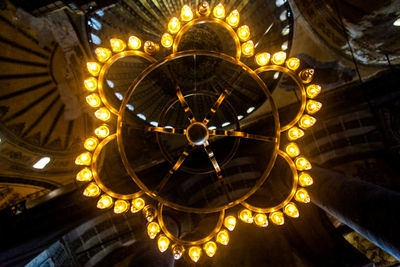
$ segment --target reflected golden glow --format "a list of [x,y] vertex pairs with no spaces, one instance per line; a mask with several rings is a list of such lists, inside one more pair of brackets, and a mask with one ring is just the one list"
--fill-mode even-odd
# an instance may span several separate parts
[[286,153],[291,157],[295,157],[299,155],[300,154],[300,150],[297,144],[292,142],[290,143],[286,146]]
[[76,158],[75,163],[77,165],[87,165],[87,166],[91,164],[91,158],[92,156],[90,152],[85,152],[81,154]]
[[138,212],[143,209],[145,205],[145,201],[141,198],[137,198],[133,200],[132,199],[131,212],[134,213]]
[[182,256],[185,250],[183,246],[182,245],[174,244],[172,247],[172,253],[175,260],[179,260]]
[[158,223],[154,222],[150,222],[147,227],[147,232],[150,238],[153,239],[155,238],[160,231],[160,227],[159,227]]
[[284,217],[283,213],[279,211],[275,211],[270,214],[270,218],[271,222],[277,225],[283,225],[284,223]]
[[295,204],[291,202],[289,203],[285,206],[283,210],[285,214],[293,218],[295,218],[299,217],[299,212]]
[[225,16],[225,10],[224,6],[220,3],[214,7],[213,12],[214,17],[218,18],[219,19],[223,19]]
[[229,231],[233,231],[236,225],[237,220],[236,219],[234,216],[227,216],[224,221],[224,225]]
[[304,131],[300,129],[297,127],[291,127],[293,128],[289,129],[288,134],[288,139],[292,141],[293,140],[295,140],[301,138],[303,135],[304,137]]
[[202,252],[200,247],[196,246],[193,246],[189,248],[189,253],[188,251],[189,257],[190,257],[192,261],[196,262],[200,259],[201,253]]
[[97,118],[103,121],[107,121],[111,118],[111,114],[109,110],[106,108],[103,107],[101,108],[97,110],[96,110],[95,114],[96,118]]
[[254,221],[257,226],[263,227],[267,227],[268,225],[268,219],[266,215],[262,213],[259,213],[254,216]]
[[254,43],[250,40],[242,44],[242,54],[247,57],[250,57],[254,55]]
[[102,125],[97,128],[96,128],[94,132],[97,137],[100,138],[105,138],[109,135],[110,131],[107,125]]
[[112,50],[112,51],[117,53],[119,52],[123,52],[121,51],[125,50],[126,46],[125,42],[121,40],[116,38],[112,38],[111,40],[110,38],[110,42]]
[[301,77],[302,82],[306,84],[311,82],[313,80],[314,70],[315,69],[306,69],[302,70],[299,74],[300,79]]
[[101,69],[101,65],[99,63],[95,62],[87,62],[87,68],[89,73],[94,76],[98,76],[98,73],[99,75]]
[[249,40],[250,36],[250,30],[248,26],[247,25],[243,25],[238,28],[237,32],[239,39],[243,42]]
[[101,193],[100,189],[95,183],[91,182],[85,189],[83,193],[84,196],[89,197],[97,197]]
[[287,67],[291,70],[295,71],[299,68],[300,64],[300,60],[297,58],[291,57],[293,58],[289,58],[286,62],[287,63],[285,63]]
[[302,188],[298,190],[295,195],[295,200],[299,202],[308,203],[310,202],[310,197],[308,193],[305,189]]
[[239,10],[233,10],[228,16],[226,19],[226,21],[230,26],[234,28],[238,26],[239,24],[240,19],[240,15],[238,11]]
[[150,41],[146,41],[144,45],[144,50],[147,54],[152,55],[156,54],[159,50],[160,49],[158,44],[155,43]]
[[295,163],[296,167],[299,171],[308,170],[312,168],[312,166],[310,162],[304,157],[300,156],[295,159]]
[[157,242],[159,250],[163,253],[164,252],[168,249],[170,242],[170,240],[164,235],[160,235]]
[[90,78],[85,79],[84,84],[85,88],[89,91],[95,91],[97,88],[98,82],[97,84],[97,79],[93,77],[88,77]]
[[197,7],[196,10],[196,15],[200,17],[201,16],[209,16],[211,12],[211,10],[208,2],[206,1],[201,2]]
[[227,230],[224,229],[222,230],[217,234],[216,238],[216,242],[217,242],[223,245],[227,245],[229,242],[229,234]]
[[310,114],[314,114],[320,110],[322,106],[322,104],[320,102],[312,100],[308,100],[306,106],[306,111]]
[[187,22],[193,19],[193,13],[191,9],[188,5],[184,5],[181,10],[181,12],[180,17],[182,21]]
[[172,47],[173,43],[173,39],[172,35],[171,35],[168,33],[164,33],[161,39],[161,43],[163,47],[168,48]]
[[261,66],[267,65],[270,59],[271,55],[269,53],[265,52],[261,53],[256,54],[255,59],[256,65],[257,63],[260,67]]
[[171,18],[168,24],[168,30],[171,34],[175,34],[176,33],[180,30],[181,24],[178,18],[174,17],[172,18]]
[[76,176],[76,180],[79,181],[85,182],[87,181],[91,181],[92,179],[92,174],[89,168],[86,167],[82,169]]
[[105,194],[103,194],[100,198],[97,203],[97,208],[101,209],[105,209],[111,207],[113,204],[113,199],[109,196]]
[[306,114],[305,114],[300,118],[299,125],[300,127],[304,129],[306,129],[313,126],[316,122],[316,119],[313,117]]
[[286,53],[282,51],[274,53],[271,60],[273,64],[278,65],[282,65],[285,61],[286,57]]
[[306,187],[311,185],[313,184],[313,180],[311,176],[309,174],[305,172],[301,172],[299,175],[299,183],[302,187]]
[[251,211],[247,209],[244,209],[240,211],[239,216],[239,217],[243,222],[248,223],[253,223],[253,218],[252,213]]
[[206,243],[203,247],[204,250],[207,255],[207,256],[212,257],[215,255],[217,248],[217,246],[215,242],[211,241],[210,241]]
[[90,150],[88,151],[93,151],[97,146],[99,142],[97,138],[93,137],[90,137],[85,140],[84,145],[85,149]]
[[94,93],[91,94],[87,96],[86,97],[86,102],[92,107],[99,107],[101,104],[101,100],[98,94]]
[[307,86],[306,91],[308,97],[310,98],[314,98],[319,95],[319,94],[321,91],[321,86],[314,84],[310,84],[312,85]]
[[119,200],[115,201],[114,209],[114,213],[119,214],[126,212],[129,208],[129,202],[128,202],[124,200]]
[[95,53],[97,58],[99,62],[103,62],[102,63],[106,61],[111,57],[112,53],[109,49],[100,47],[99,47],[95,49]]
[[128,45],[130,49],[136,50],[140,49],[141,45],[141,41],[138,37],[134,36],[130,36],[129,40],[128,41]]

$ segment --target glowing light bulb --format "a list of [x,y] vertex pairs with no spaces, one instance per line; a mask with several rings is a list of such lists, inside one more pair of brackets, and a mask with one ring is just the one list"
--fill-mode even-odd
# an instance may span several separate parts
[[193,247],[190,247],[188,254],[192,261],[196,262],[200,259],[201,253],[202,252],[200,247],[196,246],[191,246]]
[[173,44],[173,39],[172,35],[171,35],[168,33],[164,33],[161,39],[161,43],[163,47],[168,48],[170,48]]
[[273,64],[278,65],[282,65],[285,61],[286,57],[286,53],[282,51],[274,53],[271,60]]
[[255,55],[255,60],[256,64],[259,64],[257,65],[262,66],[267,65],[270,59],[271,55],[269,53],[265,52],[261,53],[259,53]]
[[140,49],[141,45],[141,41],[138,37],[134,36],[130,36],[128,41],[128,45],[130,49],[136,50]]
[[320,110],[322,106],[322,104],[320,102],[312,100],[308,100],[306,106],[306,111],[310,114],[314,114]]
[[250,57],[254,55],[254,44],[251,40],[249,41],[248,41],[242,44],[242,54],[247,57]]
[[309,203],[310,201],[310,197],[308,193],[305,189],[302,188],[300,189],[296,192],[295,197],[294,197],[296,201],[305,203]]
[[181,24],[178,18],[175,17],[171,18],[171,19],[168,24],[168,30],[171,34],[175,34],[176,33],[180,30]]
[[117,53],[119,52],[123,52],[121,51],[125,50],[126,46],[125,42],[119,39],[114,38],[110,39],[110,41],[111,46],[112,50],[112,51]]
[[143,209],[145,205],[145,201],[141,198],[137,198],[133,200],[132,199],[131,211],[132,213],[136,213]]
[[164,252],[168,249],[170,242],[170,240],[164,235],[160,235],[157,242],[159,250],[163,253]]
[[103,107],[104,108],[99,108],[101,109],[96,110],[95,114],[96,118],[97,118],[103,121],[108,121],[110,119],[111,115],[110,111],[107,109]]
[[308,170],[312,168],[312,166],[310,162],[305,158],[301,156],[295,159],[295,164],[297,168],[299,171]]
[[254,216],[254,221],[257,226],[263,227],[267,227],[268,225],[268,219],[266,215],[262,213],[259,213]]
[[314,84],[310,84],[312,85],[307,86],[306,91],[308,97],[310,98],[314,98],[319,95],[319,94],[321,91],[321,86]]
[[92,107],[99,107],[101,104],[101,100],[98,94],[94,93],[91,94],[87,96],[86,97],[86,102]]
[[299,125],[302,129],[306,129],[313,126],[316,122],[316,119],[313,117],[306,114],[302,116],[299,121]]
[[291,157],[295,157],[299,155],[300,154],[300,150],[296,143],[292,143],[294,142],[290,143],[286,146],[286,153]]
[[86,139],[84,143],[84,148],[90,151],[92,151],[97,147],[98,143],[99,143],[97,138],[93,137],[90,137]]
[[89,77],[91,78],[87,78],[84,82],[85,88],[89,91],[93,91],[97,89],[97,84],[98,86],[97,79],[93,77]]
[[144,50],[147,54],[152,55],[156,54],[159,50],[160,49],[158,44],[155,43],[151,41],[146,41],[144,45]]
[[224,220],[224,225],[229,231],[233,231],[236,225],[236,218],[233,216],[227,216]]
[[293,58],[289,58],[286,62],[287,63],[285,63],[288,68],[294,71],[295,71],[299,68],[300,64],[300,60],[297,58],[291,57]]
[[89,197],[97,197],[101,193],[100,189],[96,184],[92,182],[86,187],[83,193],[84,196]]
[[209,16],[211,12],[211,10],[208,2],[204,1],[198,5],[196,9],[196,15],[200,17],[201,16]]
[[101,209],[105,209],[111,207],[113,204],[113,199],[109,196],[105,194],[103,194],[100,198],[97,203],[97,208]]
[[148,205],[143,208],[143,213],[148,222],[149,222],[153,221],[156,216],[157,216],[157,212],[155,208],[151,205]]
[[239,217],[243,222],[248,223],[253,223],[253,218],[252,213],[251,211],[247,209],[244,209],[239,212]]
[[229,234],[227,230],[224,229],[222,230],[217,234],[216,239],[217,242],[223,245],[227,245],[229,241]]
[[299,175],[299,182],[300,186],[305,187],[309,186],[313,184],[313,180],[311,176],[307,173],[305,172],[301,172]]
[[232,27],[234,28],[238,26],[240,20],[240,16],[238,10],[233,10],[228,16],[226,19],[227,23]]
[[302,70],[299,74],[300,79],[301,77],[302,82],[306,84],[311,82],[313,79],[314,73],[314,69],[306,69]]
[[295,140],[301,138],[303,135],[304,137],[304,131],[296,127],[291,127],[293,128],[289,129],[288,134],[288,139],[291,140]]
[[238,36],[241,41],[243,42],[249,40],[250,36],[250,30],[248,26],[246,25],[242,25],[244,26],[239,27],[237,31]]
[[129,208],[130,203],[124,200],[118,200],[115,202],[114,209],[114,213],[119,214],[126,212]]
[[102,125],[100,126],[94,130],[95,135],[99,138],[105,138],[109,135],[110,131],[107,125]]
[[191,9],[188,5],[184,5],[181,10],[181,12],[180,17],[182,21],[187,22],[193,19],[193,13]]
[[204,250],[207,255],[207,256],[212,257],[215,255],[217,248],[217,246],[215,242],[211,241],[210,241],[206,243],[203,247]]
[[81,154],[76,158],[75,163],[77,165],[90,165],[91,163],[91,156],[92,156],[90,152],[85,152]]
[[285,214],[293,218],[295,218],[299,217],[299,212],[295,204],[291,202],[289,203],[285,206],[283,210]]
[[112,54],[112,53],[109,49],[100,47],[99,47],[95,49],[95,53],[97,57],[98,61],[102,62],[102,63],[108,60]]
[[283,213],[279,211],[275,211],[270,214],[270,218],[271,222],[272,222],[277,225],[283,225],[284,223],[284,217]]
[[89,168],[86,167],[80,171],[76,176],[76,180],[79,181],[85,182],[87,181],[91,181],[92,179],[92,174]]
[[223,3],[219,3],[218,5],[214,7],[213,12],[214,17],[221,19],[223,19],[225,16],[225,9],[223,5],[221,4]]
[[158,223],[154,222],[150,222],[147,226],[147,232],[150,238],[153,239],[155,238],[160,231],[160,227],[159,227]]
[[179,260],[182,256],[185,250],[183,246],[182,245],[174,244],[172,247],[172,253],[175,260]]
[[89,73],[94,76],[98,76],[99,73],[101,69],[101,65],[96,62],[87,62],[87,68]]

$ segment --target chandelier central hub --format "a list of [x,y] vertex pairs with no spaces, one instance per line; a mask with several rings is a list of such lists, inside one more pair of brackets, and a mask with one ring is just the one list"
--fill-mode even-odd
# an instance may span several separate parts
[[194,146],[199,146],[203,145],[207,142],[209,135],[209,133],[206,125],[202,123],[198,122],[193,122],[195,123],[190,124],[187,129],[186,132],[186,137],[190,144]]

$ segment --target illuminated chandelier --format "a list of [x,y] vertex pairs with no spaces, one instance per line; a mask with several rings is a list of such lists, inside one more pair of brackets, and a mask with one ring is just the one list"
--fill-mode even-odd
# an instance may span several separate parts
[[[217,251],[217,244],[227,245],[229,241],[229,231],[233,231],[239,218],[242,222],[263,227],[268,226],[269,221],[276,225],[284,225],[285,215],[294,218],[299,217],[299,212],[293,200],[303,203],[311,202],[305,187],[312,185],[313,179],[306,171],[311,169],[311,164],[305,157],[300,155],[300,147],[294,142],[305,134],[304,130],[314,125],[316,120],[312,115],[321,109],[321,103],[313,100],[321,91],[321,86],[312,83],[315,70],[307,68],[300,71],[300,60],[294,57],[286,59],[286,52],[267,53],[263,52],[255,53],[255,45],[250,39],[250,27],[239,24],[241,15],[235,9],[226,16],[224,5],[218,4],[212,10],[207,2],[203,2],[195,9],[195,14],[189,6],[183,5],[179,19],[175,17],[168,22],[168,33],[163,33],[160,44],[170,54],[160,60],[156,60],[153,56],[160,52],[160,45],[151,41],[144,42],[136,36],[131,36],[127,44],[122,40],[114,38],[110,40],[111,50],[99,47],[94,51],[99,62],[87,62],[87,69],[92,76],[84,80],[84,86],[89,92],[86,96],[86,102],[95,109],[94,116],[102,122],[94,131],[94,135],[87,138],[84,143],[84,147],[87,151],[77,157],[75,163],[84,166],[75,177],[79,182],[89,182],[82,195],[94,198],[99,197],[97,204],[98,209],[113,209],[114,213],[121,214],[130,210],[133,214],[142,211],[148,222],[147,227],[148,236],[152,239],[157,239],[158,248],[162,253],[170,248],[175,260],[180,259],[187,250],[189,257],[196,263],[203,253],[212,258]],[[255,140],[271,143],[272,149],[265,171],[247,192],[233,200],[226,191],[228,201],[222,205],[203,207],[195,207],[172,201],[161,195],[162,190],[181,167],[190,171],[188,167],[183,167],[184,162],[195,148],[205,152],[211,163],[217,182],[225,183],[221,165],[210,146],[211,139],[220,137]],[[170,113],[175,102],[182,108],[189,124],[185,128],[156,125],[146,125],[145,131],[156,134],[158,143],[163,154],[171,164],[168,173],[157,181],[157,186],[150,188],[145,176],[138,174],[137,167],[132,165],[131,148],[126,146],[127,140],[132,137],[129,133],[132,123],[137,119],[133,115],[133,106],[129,103],[135,99],[135,92],[140,91],[140,86],[160,74],[162,68],[170,77],[174,86],[175,99],[164,108],[161,114]],[[235,116],[235,125],[239,125],[234,110],[227,99],[234,89],[234,85],[243,75],[264,93],[270,105],[273,123],[273,137],[241,131],[239,126],[235,129],[217,129],[208,125],[223,103]],[[229,84],[225,85],[219,94],[210,97],[210,92],[201,92],[197,91],[185,94],[174,74],[174,67],[193,57],[205,58],[219,61],[237,71]],[[266,85],[259,75],[270,70],[283,73],[293,79],[301,93],[301,104],[296,116],[286,125],[280,126],[278,112],[271,94]],[[236,50],[234,57],[220,52],[200,49],[177,51],[182,37],[192,26],[210,22],[219,26],[228,31],[234,42]],[[218,220],[213,230],[205,237],[195,240],[188,240],[178,237],[168,230],[162,213],[165,207],[178,211],[198,214],[219,213]],[[149,66],[145,68],[133,80],[123,99],[119,110],[110,103],[104,85],[106,73],[117,60],[127,57],[139,57],[149,62]],[[246,201],[251,196],[263,185],[270,174],[278,155],[289,165],[292,176],[292,188],[289,195],[277,205],[266,207],[259,207]],[[140,190],[131,194],[122,194],[114,192],[103,183],[99,173],[99,158],[102,151],[111,141],[116,141],[120,155],[126,171]],[[184,137],[186,144],[178,159],[172,160],[161,140],[160,135],[170,136],[175,135]],[[197,95],[214,98],[210,110],[200,119],[196,117],[188,99]],[[241,61],[242,56],[248,58],[253,57],[258,67],[253,70]],[[280,150],[282,136],[286,144],[284,150]],[[242,207],[234,212],[237,207]]]

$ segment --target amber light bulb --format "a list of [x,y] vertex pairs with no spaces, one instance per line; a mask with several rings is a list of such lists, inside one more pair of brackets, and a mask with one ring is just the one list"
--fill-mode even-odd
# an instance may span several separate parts
[[247,209],[244,209],[240,211],[239,216],[239,217],[243,222],[248,223],[253,223],[253,218],[252,213],[251,211]]
[[260,65],[258,66],[263,66],[268,64],[271,56],[269,53],[265,52],[261,53],[256,54],[255,59],[256,64]]
[[182,256],[185,250],[183,246],[182,245],[174,244],[172,247],[172,253],[175,260],[179,260]]
[[289,129],[288,134],[288,139],[291,140],[295,140],[301,138],[303,135],[304,137],[304,131],[296,127],[291,127],[293,128]]
[[306,129],[313,126],[316,122],[316,119],[313,117],[306,114],[302,116],[299,121],[299,126],[304,129]]
[[128,45],[130,49],[136,50],[140,49],[141,45],[141,41],[138,37],[134,36],[130,36],[128,41]]
[[278,211],[274,212],[273,211],[270,215],[270,219],[271,221],[272,222],[277,225],[283,225],[284,223],[284,216],[282,212]]
[[95,49],[95,53],[97,57],[98,61],[102,62],[102,63],[106,61],[111,57],[112,53],[109,49],[100,47],[99,47]]
[[151,239],[154,239],[160,231],[160,227],[159,227],[158,223],[154,222],[152,222],[148,224],[147,229],[148,234]]
[[154,206],[150,205],[148,205],[143,208],[143,214],[149,223],[150,222],[154,220],[154,219],[157,215],[157,211]]
[[220,3],[218,5],[214,7],[213,12],[214,17],[218,18],[219,19],[223,19],[225,16],[225,10],[224,6]]
[[300,154],[300,150],[297,144],[292,142],[290,143],[286,146],[286,153],[291,157],[295,157],[299,155]]
[[191,9],[188,5],[184,5],[181,10],[181,12],[180,17],[182,21],[187,22],[193,19],[193,13]]
[[161,253],[165,252],[168,248],[170,243],[170,240],[164,235],[160,235],[157,242],[158,247]]
[[101,193],[100,189],[96,184],[92,182],[86,187],[83,193],[84,196],[89,197],[97,197]]
[[215,255],[217,248],[217,246],[215,242],[211,241],[210,241],[206,243],[203,247],[204,250],[207,255],[207,256],[212,257]]
[[101,209],[105,209],[111,207],[113,204],[113,199],[109,196],[105,194],[103,194],[100,198],[97,203],[97,208]]
[[189,248],[189,253],[188,251],[189,257],[190,257],[192,261],[196,262],[200,259],[201,253],[202,251],[200,247],[196,246],[193,246]]
[[97,137],[100,138],[105,138],[109,135],[110,131],[107,125],[102,125],[97,128],[96,128],[94,132]]
[[168,30],[171,34],[175,34],[176,33],[180,30],[181,24],[178,18],[174,17],[172,18],[171,18],[168,24]]
[[283,210],[285,214],[293,218],[298,218],[299,216],[299,212],[295,204],[291,202],[289,203],[285,206]]
[[273,64],[278,65],[282,65],[285,61],[286,57],[286,53],[282,51],[274,53],[271,60]]
[[89,73],[94,76],[98,76],[98,73],[99,75],[101,69],[101,65],[99,63],[95,62],[87,62],[87,68]]
[[268,219],[266,215],[262,213],[259,213],[255,215],[254,220],[255,224],[258,226],[263,227],[267,227],[268,225]]
[[112,38],[111,40],[110,38],[110,42],[112,50],[112,51],[117,53],[119,52],[123,52],[121,51],[125,50],[126,46],[125,42],[121,40],[116,38]]
[[307,85],[306,92],[306,93],[309,98],[314,98],[319,95],[321,91],[321,87],[320,85],[312,84],[308,86]]
[[297,58],[291,57],[293,58],[289,58],[286,62],[287,63],[285,63],[287,67],[291,70],[295,71],[299,68],[300,64],[300,60]]
[[301,156],[295,159],[295,164],[297,168],[299,171],[308,170],[312,168],[312,166],[310,162],[305,158]]
[[103,121],[107,121],[111,118],[111,114],[109,110],[103,107],[104,108],[99,108],[101,109],[96,110],[95,115],[97,119],[98,117],[98,119]]
[[151,41],[146,41],[144,44],[144,50],[147,54],[152,55],[156,54],[159,50],[160,49],[158,44],[155,43]]
[[80,171],[79,172],[76,176],[76,180],[79,181],[85,182],[87,181],[91,181],[92,179],[92,174],[89,168],[86,167],[84,168]]
[[92,156],[90,152],[85,152],[81,154],[76,158],[75,163],[77,165],[90,165],[91,163],[91,158]]
[[249,40],[250,36],[250,30],[248,26],[246,25],[242,25],[244,26],[239,27],[237,31],[238,36],[241,41],[243,42]]
[[308,193],[305,189],[302,188],[298,190],[295,195],[295,200],[299,202],[308,203],[310,202],[310,197]]
[[234,216],[227,216],[224,220],[224,225],[229,231],[233,231],[236,225],[237,220],[236,219]]
[[92,107],[99,107],[101,104],[101,100],[98,94],[94,93],[91,94],[87,96],[86,97],[86,102]]
[[227,245],[229,241],[229,234],[227,230],[224,229],[222,230],[217,234],[216,239],[217,242],[223,245]]
[[126,212],[129,208],[129,202],[124,200],[118,200],[115,202],[114,209],[114,213],[119,214]]
[[254,44],[251,40],[249,41],[248,41],[242,44],[242,54],[247,57],[250,57],[254,55]]
[[302,82],[306,84],[311,82],[313,79],[314,73],[314,69],[306,69],[302,70],[299,74],[300,79],[301,77]]
[[84,84],[85,88],[89,91],[95,91],[97,88],[98,83],[96,78],[92,77],[90,77],[84,80]]
[[227,23],[232,27],[234,28],[238,26],[239,24],[240,19],[240,15],[238,11],[239,10],[233,10],[228,16],[226,19]]
[[305,187],[309,186],[313,184],[313,180],[311,176],[307,173],[305,172],[301,172],[299,175],[299,182],[300,186]]
[[172,35],[168,33],[164,33],[161,39],[161,43],[163,47],[168,48],[172,47],[173,43],[173,39]]
[[89,150],[90,151],[94,151],[97,146],[99,142],[97,138],[93,137],[90,137],[85,140],[84,145],[85,149]]
[[308,100],[306,106],[306,111],[310,114],[314,114],[319,111],[322,107],[322,104],[320,102],[312,100]]
[[145,205],[145,201],[141,198],[137,198],[133,200],[132,199],[131,211],[132,213],[136,213],[143,209]]

